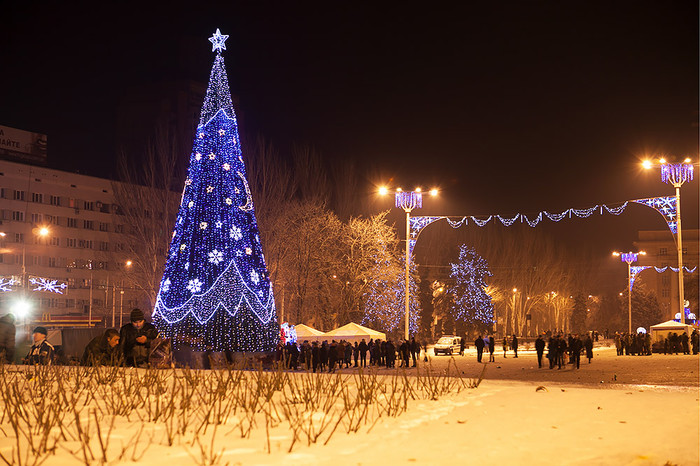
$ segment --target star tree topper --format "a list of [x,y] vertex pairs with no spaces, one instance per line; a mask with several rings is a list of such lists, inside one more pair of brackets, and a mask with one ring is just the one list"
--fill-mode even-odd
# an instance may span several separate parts
[[209,38],[209,41],[212,42],[212,51],[216,51],[218,53],[226,49],[225,42],[229,37],[229,35],[222,35],[218,27],[213,36]]

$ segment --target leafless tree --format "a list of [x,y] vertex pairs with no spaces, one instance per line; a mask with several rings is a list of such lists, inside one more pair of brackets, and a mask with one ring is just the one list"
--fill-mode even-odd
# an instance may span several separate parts
[[165,129],[158,129],[154,138],[148,145],[142,157],[138,159],[122,154],[118,162],[118,170],[119,180],[112,183],[116,205],[114,212],[114,222],[116,226],[112,243],[118,245],[115,257],[129,257],[133,264],[127,271],[121,263],[125,280],[131,287],[142,291],[150,306],[154,305],[181,197],[180,193],[173,189],[181,189],[183,174],[178,172],[182,156],[174,150],[175,140]]

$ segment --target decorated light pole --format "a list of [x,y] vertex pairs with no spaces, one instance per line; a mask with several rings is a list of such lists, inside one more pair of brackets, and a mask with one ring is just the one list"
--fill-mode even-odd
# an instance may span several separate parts
[[405,339],[409,340],[409,333],[410,291],[409,286],[410,260],[410,214],[413,209],[422,207],[422,193],[420,189],[413,191],[403,191],[399,188],[395,194],[395,206],[404,210],[406,214],[406,233],[405,256]]
[[[685,323],[685,319],[684,304],[685,300],[684,293],[683,268],[682,232],[681,223],[680,188],[685,182],[693,180],[694,168],[689,158],[687,158],[681,163],[668,163],[664,158],[658,160],[661,171],[661,178],[663,182],[673,185],[675,189],[676,211],[676,221],[677,225],[676,240],[678,263],[678,288],[679,304],[681,319],[681,323]],[[652,167],[653,163],[649,161],[645,161],[643,165],[648,169]]]
[[646,251],[641,251],[637,253],[629,252],[625,253],[613,252],[613,256],[621,257],[622,262],[626,262],[628,266],[628,333],[631,334],[632,333],[631,300],[631,294],[634,280],[638,272],[633,273],[632,266],[631,264],[636,262],[638,258],[638,255],[646,255]]

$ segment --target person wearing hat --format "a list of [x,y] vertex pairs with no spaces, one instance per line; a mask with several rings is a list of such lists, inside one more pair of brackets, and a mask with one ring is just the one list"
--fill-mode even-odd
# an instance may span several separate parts
[[6,314],[0,318],[0,361],[4,360],[5,363],[11,364],[14,362],[15,348],[15,340],[16,330],[14,322],[15,322],[15,318],[13,314]]
[[145,321],[144,313],[139,309],[133,309],[130,314],[130,322],[122,327],[120,331],[120,344],[123,352],[124,360],[127,366],[142,367],[148,365],[148,359],[151,342],[157,337],[158,332],[154,325]]
[[54,347],[46,340],[47,336],[47,328],[39,326],[33,330],[33,344],[24,360],[24,364],[37,365],[51,365],[54,357]]

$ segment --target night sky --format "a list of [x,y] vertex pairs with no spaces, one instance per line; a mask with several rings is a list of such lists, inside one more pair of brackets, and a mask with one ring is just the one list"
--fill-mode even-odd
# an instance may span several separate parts
[[[672,189],[659,180],[658,172],[641,172],[639,162],[646,153],[698,158],[698,1],[521,1],[490,2],[220,2],[216,7],[195,2],[118,2],[8,2],[2,7],[0,93],[0,124],[47,134],[50,166],[110,177],[121,138],[115,123],[118,104],[128,88],[186,78],[206,83],[213,58],[208,39],[217,27],[230,36],[225,55],[231,89],[236,98],[243,132],[263,135],[283,148],[293,142],[313,145],[328,159],[349,159],[368,175],[360,196],[369,196],[375,185],[392,178],[395,187],[440,186],[440,200],[426,200],[423,213],[465,215],[528,213],[619,202],[627,199],[672,194]],[[637,229],[664,229],[659,214],[639,208],[624,221],[595,227],[604,247],[630,248]],[[698,188],[698,180],[683,189],[685,228],[697,227]]]

